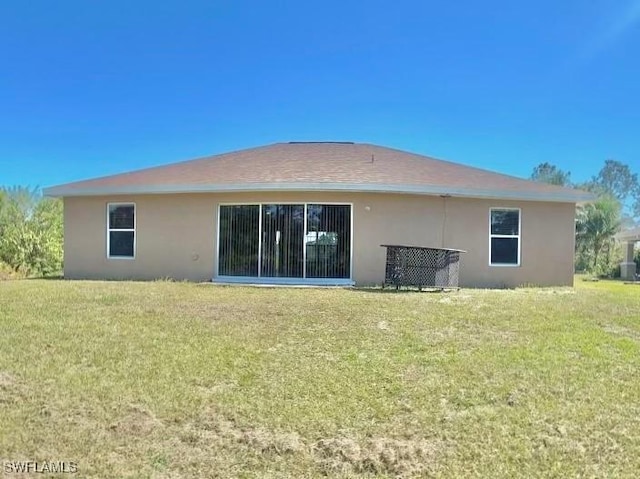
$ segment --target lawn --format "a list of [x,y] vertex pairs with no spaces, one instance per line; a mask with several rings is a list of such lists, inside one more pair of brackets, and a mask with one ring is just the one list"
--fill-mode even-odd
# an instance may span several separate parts
[[[454,293],[399,293],[376,290],[249,288],[165,282],[80,282],[29,280],[0,282],[0,461],[74,461],[79,472],[59,477],[195,478],[200,477],[636,477],[640,468],[640,287],[609,282],[589,283],[577,279],[575,289],[462,290]],[[10,477],[43,477],[39,474],[6,474]]]

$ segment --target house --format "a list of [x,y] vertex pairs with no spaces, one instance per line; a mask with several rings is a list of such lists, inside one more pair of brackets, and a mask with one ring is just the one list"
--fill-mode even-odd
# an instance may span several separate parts
[[635,227],[637,228],[628,229],[621,232],[616,235],[616,239],[623,244],[623,253],[624,251],[623,261],[620,265],[621,269],[621,278],[627,280],[637,280],[637,266],[634,261],[635,245],[640,242],[640,227]]
[[512,287],[524,284],[547,285],[572,285],[573,277],[575,203],[591,199],[591,195],[577,190],[534,182],[382,146],[344,142],[291,142],[270,145],[48,188],[44,194],[64,198],[64,273],[66,278],[111,279],[151,279],[165,277],[198,281],[339,285],[371,285],[383,282],[385,269],[385,244],[444,247],[465,250],[460,267],[460,286],[483,287]]

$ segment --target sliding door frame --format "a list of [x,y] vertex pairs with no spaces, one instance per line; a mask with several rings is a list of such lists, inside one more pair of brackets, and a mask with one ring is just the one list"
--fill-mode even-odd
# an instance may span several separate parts
[[[353,285],[354,229],[354,204],[350,202],[304,201],[289,201],[285,202],[275,201],[262,201],[260,202],[223,202],[217,204],[216,233],[215,272],[211,281],[221,283],[242,283],[265,284],[288,284],[293,285],[297,284],[320,285]],[[308,205],[349,206],[350,210],[350,239],[349,278],[307,278],[307,250],[306,239],[308,223],[307,219],[308,213]],[[262,215],[263,205],[304,205],[303,256],[303,277],[266,277],[261,275],[262,257]],[[220,255],[220,211],[222,206],[258,206],[259,210],[258,229],[258,267],[257,276],[227,276],[219,275],[220,267],[219,261]]]

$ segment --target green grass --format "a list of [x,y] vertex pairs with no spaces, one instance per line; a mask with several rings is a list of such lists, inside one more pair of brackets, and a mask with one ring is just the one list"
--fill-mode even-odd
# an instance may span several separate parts
[[164,282],[76,282],[33,280],[0,282],[0,460],[77,461],[80,477],[423,477],[636,477],[640,468],[640,286],[608,282],[589,283],[577,279],[575,289],[463,290],[447,294],[382,292],[378,290],[248,288]]

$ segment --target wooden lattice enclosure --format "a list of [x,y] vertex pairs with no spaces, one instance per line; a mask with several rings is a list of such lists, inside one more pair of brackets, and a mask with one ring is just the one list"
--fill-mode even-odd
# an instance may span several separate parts
[[380,245],[386,248],[386,262],[385,279],[383,286],[395,286],[397,290],[401,286],[411,286],[419,288],[454,289],[458,288],[460,255],[466,251],[456,249],[394,245]]

